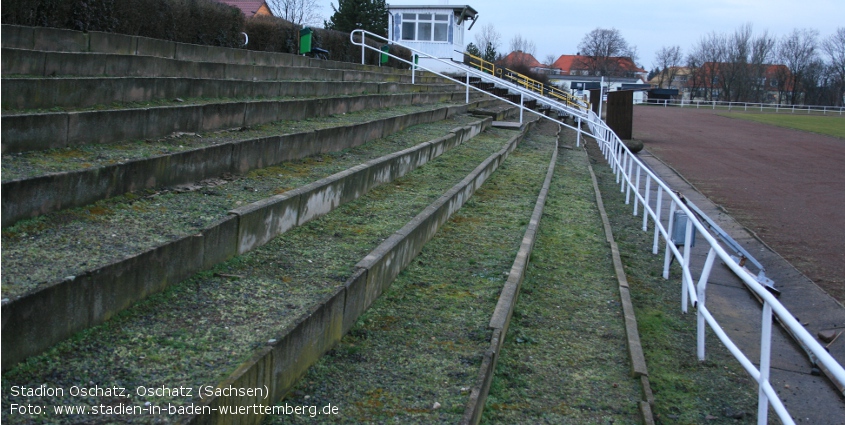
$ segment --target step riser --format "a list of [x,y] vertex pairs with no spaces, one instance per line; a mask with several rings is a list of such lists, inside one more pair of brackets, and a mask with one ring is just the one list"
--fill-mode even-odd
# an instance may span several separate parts
[[86,33],[72,30],[41,27],[32,27],[9,25],[2,25],[2,39],[4,48],[54,52],[85,53],[92,52],[109,54],[147,56],[185,61],[210,62],[266,66],[328,67],[334,69],[380,70],[385,73],[405,74],[409,71],[392,68],[381,68],[349,62],[324,61],[287,53],[269,52],[182,43],[158,39],[92,31]]
[[33,109],[59,107],[80,108],[124,102],[142,102],[160,99],[171,100],[177,98],[230,98],[306,96],[339,96],[361,94],[383,94],[459,90],[457,85],[438,84],[434,85],[356,81],[337,82],[311,81],[254,81],[201,79],[195,78],[156,78],[139,77],[135,78],[114,78],[2,79],[2,108],[6,110],[15,109]]
[[[380,68],[370,67],[366,70],[301,66],[258,65],[214,62],[197,62],[148,56],[115,55],[111,54],[50,52],[14,49],[3,47],[2,75],[25,75],[51,77],[64,75],[86,77],[114,76],[127,77],[186,77],[212,79],[229,79],[253,81],[258,80],[297,80],[366,81],[384,82],[389,81],[410,83],[412,78],[409,72],[398,73],[390,72],[388,68]],[[426,83],[445,81],[441,78],[419,75],[416,79]],[[325,62],[323,66],[337,65],[341,62]]]
[[185,237],[114,264],[54,284],[3,304],[2,365],[4,370],[81,330],[101,323],[140,300],[213,265],[260,246],[281,233],[325,214],[344,203],[355,199],[374,187],[398,178],[480,132],[492,122],[487,119],[474,126],[458,130],[450,136],[370,162],[287,193],[233,211],[231,215],[210,226],[197,235]]
[[464,93],[456,92],[356,96],[333,99],[314,99],[279,101],[258,101],[118,110],[2,116],[2,150],[3,154],[93,144],[105,144],[130,140],[156,139],[177,132],[202,132],[259,125],[279,120],[298,120],[370,109],[377,109],[412,104],[426,104],[464,100]]
[[[260,404],[271,405],[279,401],[288,393],[299,378],[352,327],[359,316],[388,288],[395,278],[416,256],[439,229],[455,212],[461,208],[505,160],[523,138],[521,134],[513,137],[504,148],[487,159],[468,176],[438,199],[410,222],[374,250],[357,265],[358,271],[337,291],[312,308],[286,330],[278,342],[256,353],[218,386],[223,388],[234,387],[269,387],[269,400],[259,397],[217,397],[208,399],[203,405],[211,407]],[[213,417],[197,415],[185,422],[193,424],[219,424],[230,423],[232,417]],[[247,419],[242,417],[237,418],[252,423],[259,423],[264,416],[255,414]]]

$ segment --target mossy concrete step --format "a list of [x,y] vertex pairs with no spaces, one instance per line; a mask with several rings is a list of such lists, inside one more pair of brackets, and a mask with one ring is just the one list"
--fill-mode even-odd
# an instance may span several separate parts
[[306,74],[308,80],[258,81],[180,77],[126,77],[2,78],[2,109],[7,113],[11,110],[62,108],[85,108],[97,105],[109,105],[120,103],[199,98],[243,98],[304,96],[316,97],[459,90],[459,86],[455,84],[416,84],[392,82],[357,81],[314,81],[312,75]]
[[237,174],[316,154],[332,152],[357,146],[364,142],[383,137],[414,125],[435,122],[480,106],[492,106],[493,100],[465,105],[420,105],[361,112],[300,122],[282,121],[243,131],[192,135],[111,147],[94,146],[71,150],[64,149],[4,156],[3,161],[4,178],[2,206],[3,226],[7,227],[21,219],[34,217],[63,209],[83,206],[109,197],[144,190],[189,183],[230,173]]
[[391,72],[388,68],[368,67],[361,69],[349,69],[343,66],[336,68],[327,67],[343,62],[332,62],[318,66],[287,66],[191,61],[148,56],[121,55],[98,53],[81,53],[49,52],[7,48],[3,47],[2,75],[7,76],[19,75],[26,76],[57,77],[65,76],[88,77],[110,76],[115,77],[185,77],[248,80],[275,80],[300,79],[346,81],[379,81],[402,82],[445,83],[448,81],[430,74],[418,73],[414,79],[410,73]]
[[[197,271],[205,269],[238,253],[243,253],[262,245],[280,233],[318,217],[382,184],[404,175],[474,136],[490,122],[467,116],[458,117],[397,134],[368,148],[376,152],[389,152],[397,146],[416,143],[434,133],[448,132],[446,136],[371,160],[317,181],[328,170],[342,169],[358,162],[359,155],[347,157],[347,153],[337,153],[328,158],[338,158],[337,165],[318,166],[316,161],[304,166],[293,164],[258,171],[228,184],[220,178],[188,192],[172,191],[146,198],[128,197],[99,204],[73,214],[54,216],[4,231],[4,295],[9,298],[3,303],[4,326],[4,366],[37,352],[76,331],[103,321],[140,299],[159,291]],[[245,201],[250,205],[229,211]],[[463,127],[449,129],[456,123],[465,123]]]
[[[209,101],[195,105],[150,107],[70,112],[19,114],[6,114],[2,116],[2,150],[4,154],[93,144],[106,144],[129,140],[154,139],[179,132],[200,132],[254,126],[282,119],[297,120],[370,109],[384,108],[405,105],[464,101],[464,92],[445,92],[381,94],[318,98],[241,101]],[[470,99],[477,100],[483,96],[474,94]]]
[[[462,205],[504,159],[515,144],[504,135],[495,135],[459,147],[405,179],[382,187],[319,220],[293,230],[260,249],[222,265],[212,273],[200,275],[131,310],[106,325],[91,330],[4,374],[3,402],[14,403],[9,386],[45,382],[52,386],[69,388],[76,379],[131,388],[173,386],[220,388],[241,387],[262,388],[268,396],[254,400],[244,394],[200,399],[196,391],[191,396],[146,394],[132,397],[126,404],[141,406],[193,405],[224,406],[265,405],[282,397],[302,372],[339,338],[347,323],[353,323],[372,296],[376,296],[391,282],[377,280],[374,276],[389,276],[396,272],[395,263],[411,259],[444,221]],[[397,249],[373,250],[382,240],[409,235],[410,245],[393,245]],[[64,397],[62,403],[98,405],[106,401],[101,397],[88,398]],[[365,252],[382,252],[369,260],[372,269],[355,268],[355,260],[368,257]],[[393,232],[421,209],[431,220],[419,217],[398,232]],[[193,419],[211,423],[227,419],[214,415]],[[49,395],[37,401],[51,403],[59,401]],[[481,161],[470,175],[465,174]],[[387,266],[391,271],[375,271]]]
[[[343,407],[338,415],[323,420],[327,423],[460,423],[466,406],[476,389],[476,378],[483,359],[490,350],[491,331],[488,326],[501,292],[510,280],[509,272],[516,268],[514,259],[523,256],[524,236],[531,225],[532,217],[555,147],[553,137],[529,132],[505,163],[475,194],[473,198],[442,229],[382,296],[330,353],[315,365],[281,404],[313,400],[317,404],[331,403]],[[287,419],[279,415],[269,417],[269,423],[285,423]]]
[[130,56],[145,56],[191,62],[213,62],[227,64],[236,64],[266,66],[277,66],[317,67],[337,69],[370,70],[384,73],[409,74],[408,70],[365,65],[359,63],[318,60],[299,55],[284,53],[256,51],[244,49],[191,44],[151,38],[93,31],[83,32],[65,29],[8,25],[2,25],[2,48],[51,52],[97,53]]

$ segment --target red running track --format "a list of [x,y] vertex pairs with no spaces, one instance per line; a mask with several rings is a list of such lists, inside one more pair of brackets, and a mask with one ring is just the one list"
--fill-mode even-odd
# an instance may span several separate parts
[[704,110],[640,106],[634,108],[634,138],[643,141],[645,148],[671,166],[714,202],[725,207],[734,218],[753,231],[768,245],[841,303],[845,303],[845,140],[827,136],[722,116],[711,110]]

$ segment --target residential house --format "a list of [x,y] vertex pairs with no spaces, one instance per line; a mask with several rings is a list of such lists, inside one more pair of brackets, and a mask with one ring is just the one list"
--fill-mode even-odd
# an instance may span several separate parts
[[[562,55],[549,67],[556,71],[550,73],[549,78],[551,83],[563,89],[568,90],[577,96],[587,95],[586,90],[597,89],[603,80],[609,91],[621,90],[642,89],[646,88],[645,81],[647,71],[637,66],[629,57],[614,57],[608,58],[604,68],[609,70],[608,75],[602,75],[602,72],[594,71],[596,65],[591,62],[591,58],[581,55]],[[634,95],[634,103],[642,102],[644,97],[642,91],[637,91]]]
[[273,13],[265,1],[245,0],[217,0],[222,3],[239,8],[246,17],[249,18],[256,16],[274,16]]
[[437,59],[420,58],[419,65],[435,71],[446,72],[453,72],[457,69],[439,61],[447,61],[462,62],[467,37],[466,32],[470,30],[477,20],[478,12],[469,5],[394,5],[390,4],[388,8],[389,15],[388,32],[388,39],[408,47],[432,56]]
[[[749,64],[738,67],[728,63],[706,62],[697,68],[689,69],[685,90],[688,94],[683,98],[691,100],[740,101],[771,103],[785,103],[792,88],[792,80],[791,73],[787,66],[778,64],[764,64],[759,69]],[[726,89],[731,91],[726,93]]]

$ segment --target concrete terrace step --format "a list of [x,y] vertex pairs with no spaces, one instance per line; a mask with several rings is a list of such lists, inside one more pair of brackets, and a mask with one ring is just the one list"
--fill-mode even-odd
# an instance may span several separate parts
[[[258,170],[241,178],[229,176],[142,197],[130,195],[13,226],[4,231],[3,265],[4,317],[4,367],[37,352],[77,331],[107,319],[136,301],[230,257],[257,247],[293,226],[302,224],[362,195],[371,188],[405,174],[476,134],[490,122],[461,114],[449,119],[413,128],[352,150],[344,150],[319,157],[325,164],[309,159]],[[344,168],[348,170],[329,177],[325,176]],[[19,321],[30,324],[21,327],[13,326]]]
[[353,147],[363,142],[384,136],[412,125],[436,121],[475,107],[490,105],[489,101],[467,105],[424,105],[399,107],[300,121],[282,121],[242,131],[189,135],[165,138],[157,141],[142,141],[123,144],[119,146],[93,145],[39,152],[3,156],[3,226],[10,225],[18,220],[65,208],[81,206],[109,197],[139,190],[188,183],[228,173],[242,173],[284,161]]
[[[341,407],[340,414],[320,419],[326,423],[460,423],[477,385],[476,378],[489,349],[494,332],[488,325],[506,284],[528,227],[555,148],[554,138],[529,132],[500,168],[462,209],[449,221],[383,295],[356,323],[347,336],[308,372],[281,405],[311,400],[318,405],[330,402]],[[280,415],[270,418],[264,423],[287,423],[290,419]]]
[[[99,53],[70,53],[15,49],[2,47],[2,76],[27,76],[56,77],[60,76],[93,77],[109,76],[118,77],[184,77],[255,81],[302,79],[348,81],[381,81],[410,83],[412,79],[410,72],[369,66],[363,67],[359,66],[349,67],[342,62],[315,63],[294,61],[300,65],[261,65],[245,63],[203,62],[158,57]],[[419,73],[414,80],[423,83],[446,83],[447,80],[428,74]]]
[[[220,265],[212,272],[200,274],[132,309],[103,326],[92,329],[4,374],[4,402],[11,402],[8,386],[49,382],[51,386],[69,388],[76,379],[100,383],[117,383],[128,388],[181,385],[195,388],[241,386],[247,383],[270,390],[270,398],[224,397],[200,399],[195,391],[188,398],[178,394],[134,396],[126,403],[143,407],[145,402],[159,406],[196,404],[208,407],[262,404],[281,398],[300,375],[350,327],[448,217],[461,206],[516,146],[512,133],[491,129],[406,177],[379,188],[320,219],[294,229],[258,249]],[[85,398],[73,397],[73,403],[96,405],[109,402],[102,397]],[[50,396],[37,400],[46,403],[59,402]],[[58,418],[72,423],[74,417]],[[407,223],[420,210],[425,212]],[[25,416],[10,419],[27,421]],[[65,393],[62,403],[70,402]],[[183,414],[179,420],[191,420]],[[374,249],[385,239],[381,249]]]
[[[201,78],[176,77],[68,77],[64,78],[2,78],[2,107],[5,112],[17,110],[60,108],[84,108],[100,105],[112,105],[117,103],[146,102],[156,100],[165,100],[201,98],[244,98],[305,96],[315,97],[459,90],[456,84],[419,84],[373,81],[315,81],[302,79],[279,81],[275,80],[259,81]],[[305,78],[312,77],[306,74]]]
[[[105,144],[137,139],[154,139],[180,132],[200,132],[254,126],[282,119],[297,120],[370,109],[395,107],[401,105],[465,101],[464,92],[445,92],[365,95],[325,98],[264,100],[244,101],[209,101],[201,104],[191,105],[67,112],[2,115],[2,144],[4,154],[91,144]],[[473,95],[471,99],[482,99],[480,95]]]

